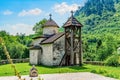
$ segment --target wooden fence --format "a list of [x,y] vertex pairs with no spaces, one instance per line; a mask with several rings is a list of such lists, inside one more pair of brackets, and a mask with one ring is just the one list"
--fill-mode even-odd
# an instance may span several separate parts
[[105,63],[101,61],[84,61],[83,63],[87,64],[98,65],[104,65]]
[[[29,62],[29,58],[25,58],[27,59],[12,59],[13,63],[22,63]],[[8,60],[0,60],[0,64],[8,64],[9,63]]]
[[[104,62],[98,61],[84,61],[83,63],[87,64],[100,65],[104,65]],[[29,62],[29,58],[25,58],[27,59],[12,59],[13,63],[24,63]],[[0,60],[0,65],[3,64],[9,64],[8,60]]]

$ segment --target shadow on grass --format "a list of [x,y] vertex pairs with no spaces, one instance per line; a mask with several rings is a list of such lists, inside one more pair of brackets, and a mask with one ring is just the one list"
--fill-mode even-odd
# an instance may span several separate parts
[[36,65],[36,67],[40,67],[49,68],[59,68],[61,67],[55,66],[50,66],[40,65]]

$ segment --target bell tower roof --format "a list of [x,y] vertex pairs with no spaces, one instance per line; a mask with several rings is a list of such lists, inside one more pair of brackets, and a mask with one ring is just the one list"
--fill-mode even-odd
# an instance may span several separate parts
[[71,11],[71,16],[63,26],[65,27],[74,26],[78,27],[82,27],[82,25],[73,15],[73,11]]
[[49,17],[50,16],[49,20],[45,23],[44,27],[58,27],[59,29],[59,27],[56,22],[52,19],[52,15],[50,13]]

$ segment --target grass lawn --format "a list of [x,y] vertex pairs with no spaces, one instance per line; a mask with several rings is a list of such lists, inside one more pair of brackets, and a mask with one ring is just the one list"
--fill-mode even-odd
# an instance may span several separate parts
[[[63,67],[50,67],[40,66],[36,66],[36,67],[38,70],[39,74],[48,74],[57,73],[61,73],[76,72],[91,72],[104,75],[106,76],[115,78],[120,79],[120,67],[113,67],[101,66],[89,65],[85,65],[82,67],[77,66]],[[13,67],[12,69],[10,64],[5,64],[7,65],[0,65],[0,76],[13,76],[14,74]],[[32,66],[29,65],[29,63],[19,63],[15,64],[17,69],[20,73],[22,75],[27,75],[29,74],[29,70],[30,70]]]

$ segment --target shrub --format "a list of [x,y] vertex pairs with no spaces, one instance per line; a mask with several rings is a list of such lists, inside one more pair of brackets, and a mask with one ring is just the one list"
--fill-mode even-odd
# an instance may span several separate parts
[[103,69],[99,69],[98,72],[99,74],[103,74],[107,73],[107,71]]
[[91,73],[103,74],[107,73],[107,71],[103,69],[98,69],[94,70],[95,69],[91,70]]
[[91,70],[91,73],[97,73],[97,71],[95,70]]
[[0,63],[1,61],[1,55],[0,57]]
[[114,55],[110,56],[110,57],[106,59],[105,64],[105,65],[112,66],[116,67],[119,66],[119,56],[117,55]]
[[105,76],[114,78],[114,75],[111,73],[106,74]]

